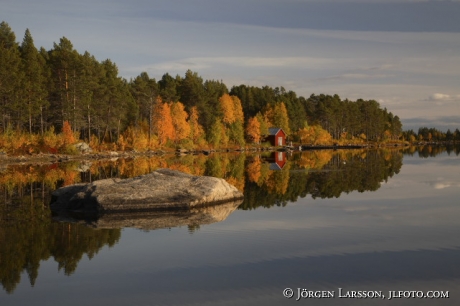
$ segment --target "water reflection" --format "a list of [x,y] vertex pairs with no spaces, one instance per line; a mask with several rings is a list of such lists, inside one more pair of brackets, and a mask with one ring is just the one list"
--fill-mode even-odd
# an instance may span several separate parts
[[66,275],[72,274],[76,269],[79,262],[85,254],[91,259],[104,245],[114,246],[120,238],[121,234],[120,229],[93,230],[82,224],[62,223],[51,222],[51,218],[46,218],[42,210],[31,209],[28,213],[29,218],[19,218],[7,220],[3,219],[0,228],[0,239],[1,243],[0,252],[0,281],[6,292],[12,293],[21,279],[21,273],[26,271],[30,283],[33,287],[38,276],[40,262],[52,258],[58,263],[58,270],[63,270]]
[[242,201],[232,202],[216,205],[194,208],[188,210],[166,211],[140,212],[142,213],[121,213],[105,214],[94,220],[86,220],[87,224],[94,228],[122,228],[127,227],[136,228],[144,230],[152,230],[164,228],[187,226],[192,233],[202,225],[211,224],[216,222],[220,222],[224,220],[240,205]]
[[[107,216],[90,222],[90,228],[84,223],[53,222],[49,210],[50,192],[60,186],[112,177],[130,177],[148,173],[160,167],[167,167],[194,174],[222,177],[244,192],[244,202],[238,207],[243,210],[251,210],[262,207],[284,206],[308,195],[314,198],[337,198],[344,193],[374,191],[400,171],[404,154],[398,150],[383,150],[315,151],[301,152],[288,157],[284,153],[247,155],[241,154],[188,155],[183,157],[170,156],[149,158],[121,159],[106,161],[76,162],[47,165],[14,165],[2,170],[0,178],[0,280],[5,291],[12,294],[21,280],[21,273],[25,272],[33,286],[37,278],[40,262],[53,259],[57,262],[58,268],[68,275],[73,274],[84,254],[91,258],[105,246],[113,247],[121,238],[121,227],[134,227],[148,230],[186,225],[191,232],[198,230],[201,225],[225,220],[236,208],[237,204],[184,213],[172,213],[168,215],[155,214]],[[423,156],[429,151],[434,157],[441,149],[420,148],[416,150],[407,149],[407,153]],[[446,152],[459,154],[458,147]],[[279,169],[274,171],[273,162]]]
[[419,154],[417,155],[422,158],[434,157],[445,152],[449,155],[454,154],[457,156],[460,154],[460,146],[455,144],[446,144],[444,145],[435,145],[437,146],[432,145],[414,146],[406,148],[403,150],[404,154],[411,155]]
[[283,165],[283,171],[271,171],[273,156],[268,159],[271,163],[264,163],[259,157],[252,157],[248,163],[247,170],[247,186],[244,191],[245,199],[241,209],[254,209],[258,207],[285,206],[289,201],[295,202],[298,198],[302,198],[309,194],[314,198],[327,198],[338,197],[343,193],[348,193],[355,190],[360,192],[377,190],[382,182],[386,181],[401,170],[403,153],[398,150],[341,150],[337,151],[327,150],[320,151],[307,151],[295,155]]

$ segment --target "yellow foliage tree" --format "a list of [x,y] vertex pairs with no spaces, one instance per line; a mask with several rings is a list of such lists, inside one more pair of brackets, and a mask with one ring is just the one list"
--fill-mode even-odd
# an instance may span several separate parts
[[286,107],[283,102],[279,102],[274,105],[267,105],[264,111],[264,115],[263,116],[265,120],[269,127],[278,127],[283,129],[288,135],[291,133],[289,123],[289,119]]
[[301,142],[306,144],[323,145],[328,145],[332,144],[332,136],[325,130],[320,126],[319,125],[316,125],[312,126],[306,126],[298,131],[298,135],[301,140]]
[[289,119],[287,110],[285,105],[282,101],[281,103],[277,103],[275,106],[274,112],[273,123],[275,127],[279,127],[283,129],[286,134],[288,135],[291,133],[289,123]]
[[273,106],[269,105],[267,105],[264,110],[263,113],[263,118],[268,128],[270,127],[274,127],[275,125],[273,120],[275,111]]
[[231,96],[231,97],[233,101],[233,114],[236,122],[244,122],[244,114],[242,106],[240,99],[236,96]]
[[234,104],[234,100],[232,98],[229,94],[224,94],[219,100],[222,113],[223,114],[222,121],[225,124],[230,124],[236,121],[236,118],[234,110],[235,108]]
[[188,121],[187,122],[188,115],[185,110],[184,105],[180,102],[171,103],[171,107],[170,111],[174,128],[174,132],[175,138],[176,143],[187,138],[190,134],[190,125]]
[[260,128],[260,135],[268,135],[268,129],[270,126],[269,124],[265,119],[264,117],[260,112],[255,116],[259,122]]
[[235,96],[230,96],[229,94],[225,94],[220,97],[219,101],[221,114],[222,114],[221,121],[223,124],[223,132],[221,138],[221,144],[225,146],[231,143],[239,145],[244,145],[244,115],[240,99]]
[[305,121],[305,125],[303,128],[299,129],[298,134],[297,132],[299,139],[300,137],[301,143],[307,144],[313,142],[313,130],[310,126],[309,127]]

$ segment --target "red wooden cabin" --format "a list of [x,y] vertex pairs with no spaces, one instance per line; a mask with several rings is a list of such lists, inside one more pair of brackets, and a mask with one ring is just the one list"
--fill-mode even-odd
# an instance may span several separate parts
[[286,138],[287,136],[283,129],[281,128],[271,127],[273,128],[269,128],[269,136],[268,134],[267,140],[269,140],[272,146],[285,146],[286,144]]

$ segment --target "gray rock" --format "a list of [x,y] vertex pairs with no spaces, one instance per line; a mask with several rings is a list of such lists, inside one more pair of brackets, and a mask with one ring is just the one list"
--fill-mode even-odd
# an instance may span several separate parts
[[79,184],[63,187],[53,192],[51,208],[54,212],[72,212],[90,216],[99,215],[109,212],[130,212],[149,211],[169,209],[188,209],[212,204],[235,201],[243,198],[243,194],[223,179],[205,176],[195,176],[169,169],[159,169],[149,174],[128,179],[109,179],[101,180],[88,184]]
[[78,143],[74,145],[76,149],[80,151],[82,153],[91,153],[92,151],[92,150],[89,145],[83,142],[79,142],[81,143]]

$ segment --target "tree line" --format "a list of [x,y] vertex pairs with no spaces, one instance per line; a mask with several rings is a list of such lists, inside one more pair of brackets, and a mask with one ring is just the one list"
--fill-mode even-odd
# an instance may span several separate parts
[[420,127],[417,132],[411,129],[402,132],[403,137],[409,141],[414,142],[420,141],[421,142],[433,142],[448,141],[446,142],[455,141],[460,141],[460,131],[457,127],[453,132],[449,129],[445,132],[439,130],[435,128]]
[[108,148],[141,150],[166,146],[208,146],[213,147],[242,146],[251,142],[260,143],[268,133],[268,127],[282,127],[293,141],[316,144],[342,141],[346,142],[396,140],[401,136],[402,126],[399,117],[384,109],[374,100],[343,101],[338,95],[311,94],[307,99],[281,87],[238,85],[229,89],[221,80],[204,80],[195,72],[188,70],[184,76],[165,74],[158,81],[144,72],[129,81],[119,76],[117,65],[109,59],[99,61],[87,51],[82,54],[75,50],[70,40],[63,36],[50,50],[36,48],[30,31],[26,29],[22,43],[16,42],[16,36],[6,22],[1,22],[0,28],[0,131],[18,139],[17,133],[22,132],[39,135],[63,131],[66,122],[70,126],[75,138],[89,141],[92,145],[111,144]]

